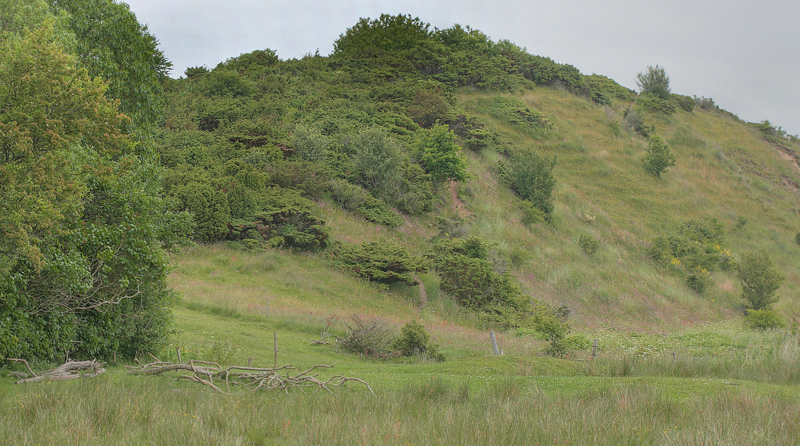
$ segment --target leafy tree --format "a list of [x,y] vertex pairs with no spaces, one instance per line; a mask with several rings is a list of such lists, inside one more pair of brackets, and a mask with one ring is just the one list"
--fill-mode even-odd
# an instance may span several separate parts
[[668,145],[663,142],[660,137],[653,135],[649,139],[648,149],[643,161],[646,170],[653,175],[657,177],[660,177],[662,173],[666,173],[669,167],[674,166],[676,161],[676,157],[671,152]]
[[402,326],[400,337],[396,338],[392,344],[392,348],[400,352],[404,356],[424,355],[434,360],[442,361],[445,359],[443,354],[438,351],[438,346],[430,342],[430,335],[427,333],[423,324],[417,321],[412,321]]
[[669,78],[664,68],[657,65],[655,67],[649,66],[646,73],[637,73],[636,81],[641,93],[654,95],[663,100],[670,100],[670,93]]
[[353,159],[353,168],[361,183],[370,190],[377,190],[390,191],[396,188],[400,181],[399,170],[403,163],[403,158],[398,144],[380,127],[371,127],[361,132],[354,140],[355,153]]
[[738,272],[742,287],[742,298],[747,301],[749,308],[755,310],[767,310],[779,299],[775,294],[783,281],[784,277],[773,265],[769,257],[763,254],[753,254],[751,253],[744,256],[740,264]]
[[108,82],[108,97],[119,99],[121,111],[131,118],[134,125],[140,130],[157,123],[162,116],[164,99],[162,83],[171,68],[171,64],[158,47],[158,41],[148,30],[146,26],[139,23],[127,4],[111,0],[49,0],[54,10],[67,12],[70,16],[70,29],[75,33],[77,45],[75,49],[83,67],[87,69],[92,77],[101,77]]
[[437,125],[432,129],[420,140],[419,147],[421,154],[420,161],[432,178],[436,186],[448,180],[462,181],[467,178],[466,165],[466,159],[460,146],[455,143],[455,134],[449,130],[449,125]]
[[15,355],[50,359],[68,354],[105,357],[117,351],[126,356],[158,347],[167,334],[169,315],[166,306],[171,296],[165,283],[168,263],[167,250],[183,240],[190,228],[188,215],[168,212],[158,187],[159,169],[138,157],[134,140],[120,129],[129,125],[129,120],[106,95],[108,86],[98,78],[91,79],[76,58],[65,52],[63,33],[54,19],[47,19],[36,28],[23,27],[19,34],[5,33],[0,37],[0,228],[0,339],[0,356]]
[[550,159],[542,157],[529,150],[522,150],[514,153],[509,160],[500,162],[500,173],[511,189],[521,198],[530,202],[543,213],[546,220],[550,220],[554,207],[554,201],[553,194],[556,184],[553,172],[556,162],[555,156]]

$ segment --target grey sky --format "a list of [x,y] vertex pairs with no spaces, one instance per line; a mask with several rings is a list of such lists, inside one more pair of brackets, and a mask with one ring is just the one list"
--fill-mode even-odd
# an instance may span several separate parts
[[532,53],[576,66],[583,73],[605,75],[630,88],[636,88],[635,76],[649,65],[659,64],[667,70],[673,93],[711,97],[718,105],[748,121],[769,120],[792,134],[800,134],[800,84],[795,77],[800,64],[798,57],[800,47],[800,3],[788,0],[674,0],[669,2],[644,0],[458,0],[352,0],[348,1],[298,0],[261,1],[251,0],[129,0],[130,8],[160,41],[162,49],[174,65],[173,77],[179,77],[188,66],[206,65],[211,68],[225,59],[258,49],[273,48],[281,59],[299,58],[318,49],[321,55],[329,55],[335,40],[362,17],[377,18],[381,13],[410,14],[438,28],[447,28],[456,23],[481,30],[495,40],[507,39]]

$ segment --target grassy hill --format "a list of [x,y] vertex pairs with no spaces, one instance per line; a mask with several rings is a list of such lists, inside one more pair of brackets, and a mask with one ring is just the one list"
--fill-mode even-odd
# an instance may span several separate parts
[[[201,66],[187,70],[185,79],[166,80],[167,114],[156,139],[164,169],[164,193],[177,210],[193,212],[197,245],[175,255],[170,281],[176,295],[171,343],[153,355],[165,361],[195,360],[272,367],[274,335],[278,337],[278,362],[304,370],[319,363],[335,366],[322,375],[357,376],[372,385],[374,397],[353,381],[333,393],[252,393],[236,388],[226,396],[194,383],[125,375],[119,366],[93,380],[24,387],[0,379],[0,438],[17,438],[16,444],[84,443],[117,444],[691,444],[797,444],[799,424],[800,342],[793,324],[785,330],[758,331],[745,328],[737,262],[748,253],[766,253],[784,277],[775,310],[790,323],[800,316],[797,226],[800,143],[768,125],[747,123],[703,100],[675,95],[667,102],[636,94],[601,76],[589,75],[466,28],[430,31],[419,22],[401,16],[361,22],[341,36],[332,55],[282,61],[269,50],[237,56],[210,70]],[[353,317],[380,322],[395,336],[407,322],[420,319],[446,360],[410,357],[380,359],[310,342],[325,336],[345,338],[356,323]],[[484,248],[490,278],[512,290],[512,298],[475,306],[464,305],[449,288],[442,264],[447,248],[471,238]],[[658,237],[676,235],[687,222],[713,222],[723,235],[703,253],[721,260],[704,276],[702,293],[690,286],[689,256],[658,262],[652,253]],[[531,208],[502,174],[521,152],[555,160],[552,213],[530,222]],[[415,284],[370,280],[342,254],[372,242],[399,260],[397,247],[424,266],[412,272]],[[438,124],[447,126],[463,150],[467,179],[439,184],[422,158],[423,142]],[[568,353],[561,359],[544,355],[550,344],[537,316],[568,309]],[[661,137],[676,157],[675,166],[658,178],[645,170],[642,160],[649,145],[647,133]],[[494,356],[488,332],[494,330],[504,355]],[[386,160],[391,169],[366,172]],[[598,356],[591,357],[591,340],[599,343]],[[517,287],[525,305],[520,309],[513,291]]]

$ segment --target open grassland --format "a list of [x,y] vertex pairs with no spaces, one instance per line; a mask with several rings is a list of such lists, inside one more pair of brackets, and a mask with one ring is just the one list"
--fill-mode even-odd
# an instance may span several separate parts
[[[652,333],[609,327],[579,333],[600,340],[597,358],[591,361],[589,349],[574,350],[565,360],[543,356],[545,342],[533,337],[498,332],[504,356],[492,356],[487,330],[446,303],[447,297],[432,288],[423,310],[411,303],[412,289],[386,292],[334,270],[320,267],[318,258],[282,252],[245,253],[219,246],[198,247],[180,258],[171,282],[182,294],[175,308],[176,330],[169,345],[156,354],[162,360],[176,361],[179,348],[183,359],[202,359],[226,365],[252,363],[262,368],[274,365],[273,336],[278,333],[278,365],[291,364],[301,370],[320,363],[335,366],[322,372],[322,378],[338,374],[363,378],[376,391],[374,396],[358,383],[351,382],[333,392],[254,393],[234,387],[229,395],[217,394],[205,386],[158,377],[127,376],[118,364],[96,379],[17,386],[9,376],[0,380],[0,443],[25,445],[44,444],[189,444],[232,445],[292,444],[686,444],[798,444],[800,436],[800,336],[788,332],[754,332],[744,330],[739,322],[708,324],[666,333]],[[411,318],[420,318],[448,358],[443,362],[397,360],[381,361],[341,352],[334,346],[310,345],[327,328],[335,336],[344,336],[344,323],[351,314],[382,318],[396,331]],[[285,285],[291,274],[302,274],[305,292]],[[349,295],[352,301],[335,296],[337,292]]]

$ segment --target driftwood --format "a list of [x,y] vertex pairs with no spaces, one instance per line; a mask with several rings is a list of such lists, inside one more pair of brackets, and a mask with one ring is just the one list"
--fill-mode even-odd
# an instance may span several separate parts
[[26,374],[18,373],[14,374],[22,379],[16,381],[16,384],[30,383],[49,381],[58,381],[69,380],[84,377],[93,378],[105,372],[104,364],[94,360],[90,361],[68,361],[64,364],[60,366],[50,370],[34,373],[27,362],[22,359],[13,359],[9,358],[8,360],[14,362],[20,362],[24,363],[29,372],[31,377],[29,379]]
[[297,370],[293,365],[284,365],[280,367],[265,368],[234,366],[223,368],[219,364],[202,361],[191,361],[183,363],[176,363],[161,361],[150,355],[155,361],[145,364],[136,359],[138,366],[127,366],[128,374],[141,375],[158,375],[175,371],[188,372],[173,379],[192,381],[209,387],[220,393],[230,393],[230,385],[249,387],[255,392],[261,390],[284,390],[287,394],[290,389],[296,388],[303,392],[305,388],[310,387],[316,390],[323,389],[331,393],[331,388],[341,386],[350,380],[363,384],[370,392],[374,394],[370,386],[361,379],[336,375],[324,380],[320,379],[318,374],[311,374],[317,369],[334,367],[327,365],[316,365],[301,373],[291,374]]

